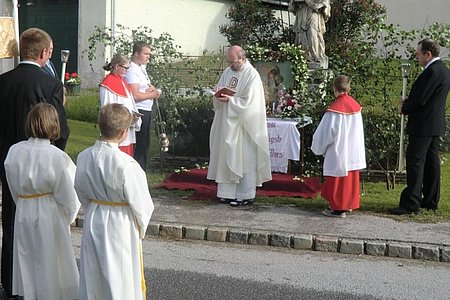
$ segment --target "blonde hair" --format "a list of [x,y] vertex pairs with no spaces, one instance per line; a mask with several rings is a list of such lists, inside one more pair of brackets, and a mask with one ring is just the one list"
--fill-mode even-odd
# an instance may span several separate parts
[[25,128],[25,132],[28,137],[48,139],[52,141],[59,139],[60,135],[60,128],[59,117],[57,112],[55,108],[51,105],[47,103],[39,103],[32,108],[28,114],[26,123]]
[[101,135],[103,138],[110,139],[116,139],[120,138],[121,133],[124,129],[128,129],[130,127],[132,120],[131,114],[127,108],[122,105],[117,103],[109,104],[102,107],[99,113],[98,121]]
[[116,65],[123,65],[129,62],[129,58],[125,55],[121,54],[115,54],[111,60],[111,62],[107,63],[103,66],[103,69],[107,71],[112,71]]
[[49,49],[52,40],[48,33],[38,28],[29,28],[23,32],[20,36],[20,41],[19,45],[20,49],[20,56],[22,60],[29,59],[38,60],[42,52],[45,48]]
[[348,76],[344,75],[338,75],[334,80],[333,85],[335,89],[337,92],[341,92],[348,93],[350,90],[350,79]]

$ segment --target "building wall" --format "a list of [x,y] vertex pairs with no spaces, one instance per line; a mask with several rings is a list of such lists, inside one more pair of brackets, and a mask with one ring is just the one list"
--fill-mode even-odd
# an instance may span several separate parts
[[[146,26],[151,29],[156,37],[165,32],[170,34],[175,44],[180,46],[180,52],[189,55],[201,55],[204,50],[217,51],[227,44],[226,38],[219,33],[219,26],[227,22],[225,15],[233,1],[229,0],[135,0],[128,1],[110,0],[80,0],[80,22],[79,35],[80,53],[88,47],[87,39],[92,34],[95,25],[100,26],[106,26],[114,29],[116,24],[120,24],[132,29],[142,26]],[[101,49],[104,51],[98,51],[97,59],[90,68],[86,55],[79,57],[79,73],[85,78],[90,79],[83,82],[95,87],[104,75],[102,67],[106,59],[110,58],[113,53],[113,49]]]
[[[78,38],[79,56],[78,71],[84,80],[82,85],[95,87],[104,76],[102,67],[106,59],[111,57],[112,50],[102,48],[97,50],[97,58],[91,65],[83,51],[88,48],[88,38],[92,33],[95,26],[106,26],[114,29],[116,23],[132,28],[140,26],[147,26],[153,30],[155,36],[159,36],[162,32],[167,32],[174,38],[174,42],[181,47],[180,51],[188,55],[200,55],[204,50],[215,51],[221,50],[227,43],[226,38],[219,33],[219,26],[228,22],[225,16],[229,8],[235,0],[131,0],[127,1],[119,0],[79,0],[79,29]],[[387,22],[401,25],[404,29],[422,28],[435,22],[449,23],[448,10],[448,0],[410,0],[406,1],[376,0],[387,8],[388,16]],[[11,59],[2,59],[0,65],[0,72],[6,71],[12,67]],[[0,9],[10,9],[12,0],[0,0]],[[287,13],[283,13],[285,20],[289,19]]]

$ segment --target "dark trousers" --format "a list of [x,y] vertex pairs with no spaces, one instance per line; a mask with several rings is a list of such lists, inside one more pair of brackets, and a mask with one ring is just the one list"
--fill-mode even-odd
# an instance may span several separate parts
[[1,282],[4,290],[7,296],[12,296],[12,276],[13,254],[14,219],[16,207],[9,190],[9,187],[7,183],[2,163],[1,177],[2,185],[2,229],[3,233],[2,240],[1,267]]
[[136,141],[133,158],[139,163],[143,170],[146,171],[147,167],[147,158],[148,150],[150,146],[150,132],[152,116],[152,111],[140,110],[139,108],[139,112],[144,115],[141,118],[142,122],[140,131],[136,132]]
[[407,186],[402,192],[399,206],[417,212],[420,208],[437,209],[440,196],[440,170],[439,147],[439,136],[424,137],[418,136],[409,136],[409,143],[407,149],[406,158]]

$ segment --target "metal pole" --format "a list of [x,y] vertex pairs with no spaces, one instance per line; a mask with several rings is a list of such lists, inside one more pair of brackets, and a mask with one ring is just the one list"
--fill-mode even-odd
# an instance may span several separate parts
[[69,50],[61,50],[61,60],[62,64],[61,79],[61,80],[64,85],[65,80],[65,76],[66,66],[67,63],[69,58],[70,52]]
[[64,84],[65,80],[66,62],[62,62],[62,65],[61,78],[62,83]]
[[[400,142],[399,152],[398,171],[398,172],[402,172],[403,171],[403,167],[404,139],[404,114],[401,114]],[[406,97],[407,77],[408,76],[403,76],[403,84],[402,95],[402,99],[403,101]]]

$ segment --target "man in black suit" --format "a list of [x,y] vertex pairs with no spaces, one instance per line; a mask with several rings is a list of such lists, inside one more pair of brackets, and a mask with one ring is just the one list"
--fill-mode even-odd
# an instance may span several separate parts
[[53,42],[51,42],[49,50],[49,58],[44,66],[42,66],[42,70],[47,73],[47,74],[56,78],[57,79],[59,78],[55,67],[51,59],[53,51]]
[[61,136],[54,144],[64,151],[69,134],[69,130],[63,104],[63,87],[62,82],[40,70],[48,59],[51,40],[50,36],[44,31],[36,28],[30,28],[22,33],[20,37],[20,52],[21,62],[16,68],[0,76],[0,175],[2,183],[2,225],[3,231],[1,265],[1,279],[5,299],[16,299],[16,296],[12,295],[12,283],[13,243],[15,205],[11,196],[5,175],[4,162],[8,151],[11,145],[27,138],[24,129],[27,115],[31,108],[38,103],[43,102],[52,104],[57,110],[60,118]]
[[450,72],[447,66],[439,59],[440,47],[438,42],[427,38],[418,43],[416,54],[417,61],[424,69],[412,86],[409,97],[403,100],[400,105],[401,113],[408,116],[406,131],[409,136],[409,143],[407,148],[406,159],[407,186],[401,194],[399,207],[390,210],[391,214],[399,215],[410,214],[419,214],[421,208],[437,211],[440,194],[440,173],[439,142],[440,136],[444,134],[445,128],[445,112],[446,100],[450,87]]

